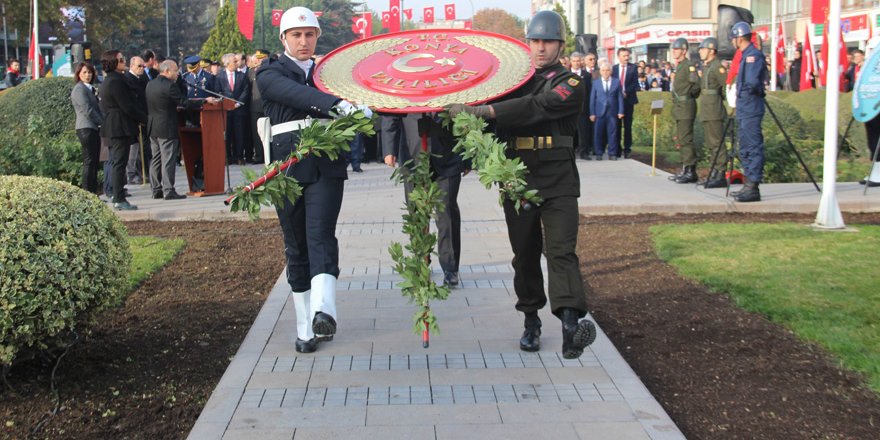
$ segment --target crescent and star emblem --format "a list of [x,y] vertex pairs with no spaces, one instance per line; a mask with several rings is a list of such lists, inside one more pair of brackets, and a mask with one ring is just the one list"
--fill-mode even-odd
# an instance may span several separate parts
[[[416,53],[412,53],[400,57],[392,63],[392,67],[399,71],[407,73],[413,73],[424,72],[433,69],[435,66],[412,66],[407,63],[415,59],[431,59],[436,58],[434,54]],[[455,65],[455,58],[442,58],[432,61],[440,66],[448,66]]]

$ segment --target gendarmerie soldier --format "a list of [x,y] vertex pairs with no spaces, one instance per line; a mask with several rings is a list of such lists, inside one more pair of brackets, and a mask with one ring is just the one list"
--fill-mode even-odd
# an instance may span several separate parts
[[677,63],[671,87],[673,102],[671,114],[676,123],[675,147],[680,151],[682,166],[682,172],[670,178],[677,183],[684,184],[697,182],[696,166],[698,155],[693,140],[694,136],[693,131],[697,108],[696,99],[700,94],[700,80],[695,66],[688,58],[688,41],[684,38],[678,38],[671,45],[673,60]]
[[[287,273],[297,318],[297,332],[296,351],[302,353],[315,352],[318,342],[332,340],[336,331],[336,284],[339,273],[338,260],[338,243],[334,233],[342,201],[344,182],[347,178],[345,159],[331,160],[325,156],[309,156],[287,169],[287,175],[296,179],[302,186],[302,195],[293,205],[288,201],[276,208],[282,229],[287,260]],[[348,114],[361,109],[370,115],[369,109],[364,106],[357,106],[316,89],[312,77],[315,65],[312,59],[321,30],[316,15],[305,7],[292,7],[283,14],[280,23],[280,39],[285,51],[278,59],[266,59],[256,73],[265,113],[271,121],[271,160],[284,160],[296,149],[300,129],[311,124],[311,118],[328,118],[335,115]]]
[[508,158],[519,158],[528,169],[526,179],[529,189],[536,189],[543,202],[532,209],[516,211],[513,202],[504,200],[504,209],[509,238],[513,250],[514,286],[518,298],[516,309],[525,314],[525,328],[519,347],[525,351],[537,351],[540,347],[541,323],[537,312],[547,304],[540,261],[544,248],[548,266],[549,295],[553,314],[562,321],[563,356],[568,359],[578,358],[595,337],[595,325],[586,319],[587,308],[576,248],[579,216],[577,202],[579,195],[579,178],[575,163],[573,139],[585,96],[585,88],[581,79],[560,64],[559,58],[564,48],[563,19],[553,11],[539,11],[530,21],[526,37],[536,71],[529,81],[499,102],[474,107],[457,104],[448,107],[452,115],[465,111],[487,119],[494,119],[499,137],[508,140]]
[[761,201],[759,185],[763,177],[764,155],[764,145],[761,125],[765,110],[764,98],[765,94],[764,86],[768,73],[764,54],[751,43],[752,30],[747,22],[738,22],[731,28],[731,37],[736,48],[743,52],[736,80],[736,110],[737,136],[739,140],[739,153],[745,177],[745,183],[742,190],[731,193],[737,202],[750,202]]
[[710,170],[708,178],[705,184],[705,188],[721,188],[727,185],[724,174],[727,157],[726,149],[723,143],[723,123],[727,113],[724,104],[724,92],[727,72],[717,56],[718,43],[716,38],[708,37],[700,44],[699,51],[700,57],[704,64],[701,80],[699,103],[699,117],[703,124],[705,144],[708,148],[709,159],[715,162],[710,164]]

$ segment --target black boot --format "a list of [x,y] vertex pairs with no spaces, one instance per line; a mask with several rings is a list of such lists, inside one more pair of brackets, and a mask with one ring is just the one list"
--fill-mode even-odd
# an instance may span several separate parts
[[738,202],[757,202],[761,200],[760,192],[758,183],[748,182],[750,183],[746,183],[743,189],[734,199]]
[[678,173],[667,178],[671,181],[676,181],[682,177],[686,172],[686,166],[682,166],[681,171]]
[[581,356],[585,348],[594,342],[596,335],[596,329],[594,323],[586,319],[581,320],[580,313],[574,309],[566,308],[561,311],[560,318],[562,322],[563,343],[562,350],[564,359],[575,359]]
[[695,169],[695,165],[684,166],[684,172],[678,176],[673,180],[677,183],[682,184],[696,183],[698,179]]
[[540,342],[541,328],[542,324],[537,312],[526,312],[524,325],[525,329],[520,340],[520,347],[522,351],[534,352],[540,350]]
[[316,351],[318,341],[314,338],[307,341],[298,338],[295,343],[295,348],[296,352],[303,353],[311,353]]
[[745,192],[748,187],[749,183],[750,184],[749,180],[745,177],[743,177],[743,183],[744,185],[740,190],[732,191],[729,193],[731,197],[737,197],[744,192]]
[[337,325],[335,319],[331,316],[325,313],[318,311],[313,319],[312,325],[313,331],[316,335],[315,340],[321,342],[332,341],[335,333]]
[[713,169],[704,185],[706,189],[717,188],[723,188],[727,186],[727,182],[722,172],[717,170]]

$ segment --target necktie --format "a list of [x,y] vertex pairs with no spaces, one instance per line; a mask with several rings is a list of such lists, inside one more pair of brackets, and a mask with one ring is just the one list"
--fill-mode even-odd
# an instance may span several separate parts
[[234,72],[227,72],[227,74],[229,82],[230,91],[233,91],[234,89]]
[[606,95],[607,94],[609,90],[609,81],[607,80],[604,81],[605,87],[604,85],[605,91]]
[[622,64],[621,65],[620,80],[622,88],[625,84],[625,73],[626,65]]

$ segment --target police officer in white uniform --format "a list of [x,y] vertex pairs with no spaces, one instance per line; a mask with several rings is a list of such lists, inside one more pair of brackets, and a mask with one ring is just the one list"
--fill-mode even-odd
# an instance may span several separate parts
[[[288,201],[276,208],[282,229],[287,260],[287,273],[297,317],[297,332],[296,351],[302,353],[314,352],[319,342],[332,340],[337,328],[335,298],[338,269],[338,244],[335,233],[347,173],[344,159],[331,160],[325,156],[319,157],[309,156],[287,169],[287,174],[302,184],[302,195],[293,205]],[[358,106],[315,88],[313,78],[315,64],[312,58],[321,30],[316,15],[305,7],[292,7],[283,14],[280,23],[280,39],[285,50],[279,58],[266,61],[257,72],[256,81],[263,100],[264,110],[272,125],[271,160],[285,160],[298,144],[299,130],[311,123],[311,118],[327,118],[363,110],[370,116],[370,110],[364,106]]]

